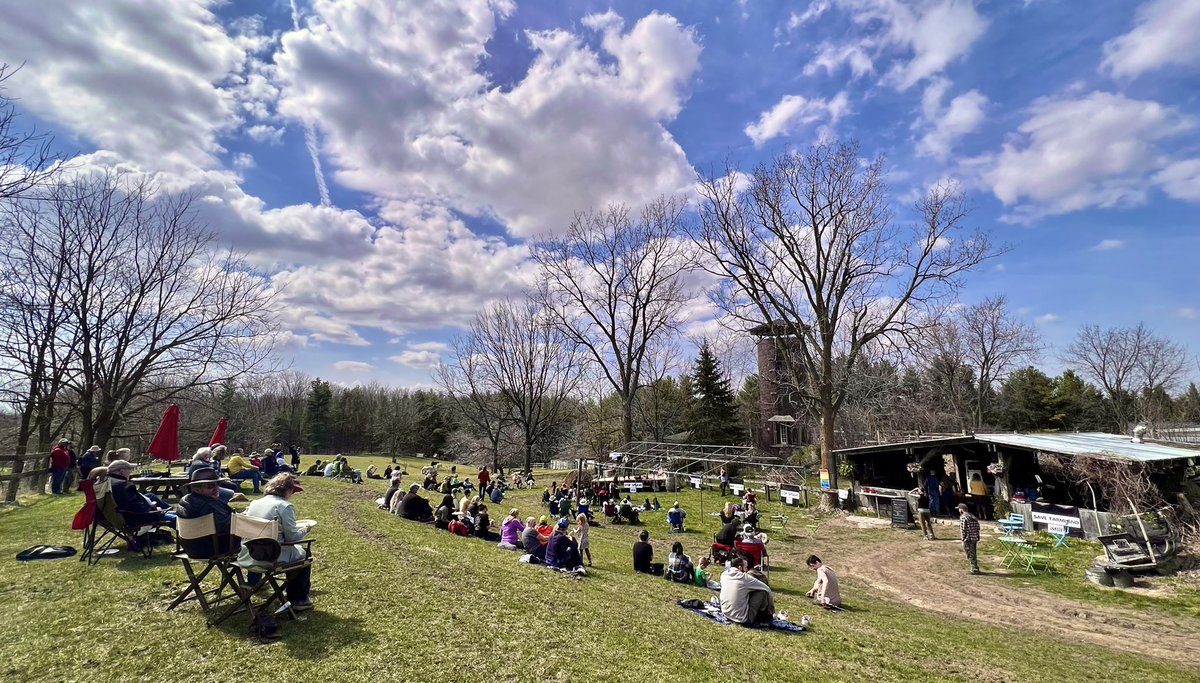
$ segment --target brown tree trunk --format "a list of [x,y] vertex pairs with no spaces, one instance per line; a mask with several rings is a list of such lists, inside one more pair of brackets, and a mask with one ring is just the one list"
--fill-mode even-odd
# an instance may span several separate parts
[[838,506],[838,498],[837,491],[838,485],[837,472],[832,453],[834,441],[835,411],[831,402],[827,402],[821,409],[820,439],[821,469],[828,470],[830,481],[830,490],[822,491],[820,509],[824,511],[836,510]]

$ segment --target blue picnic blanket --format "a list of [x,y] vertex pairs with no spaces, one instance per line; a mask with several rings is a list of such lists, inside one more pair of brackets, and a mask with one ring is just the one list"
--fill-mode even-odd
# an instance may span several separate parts
[[684,609],[722,625],[738,625],[749,628],[776,630],[795,633],[805,632],[806,628],[798,624],[785,620],[777,618],[768,624],[738,624],[728,619],[722,612],[719,606],[708,602],[702,607],[695,607],[685,603],[694,602],[689,600],[680,600],[676,603]]

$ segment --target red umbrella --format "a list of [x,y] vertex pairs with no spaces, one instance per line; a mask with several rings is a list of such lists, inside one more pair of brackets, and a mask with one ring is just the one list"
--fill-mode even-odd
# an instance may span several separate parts
[[219,420],[216,428],[210,441],[209,447],[215,446],[219,444],[223,445],[225,444],[227,425],[227,421],[225,417],[219,418]]
[[180,410],[177,404],[170,404],[163,416],[158,430],[148,448],[149,454],[154,458],[170,462],[177,460],[180,456],[179,445],[179,432]]

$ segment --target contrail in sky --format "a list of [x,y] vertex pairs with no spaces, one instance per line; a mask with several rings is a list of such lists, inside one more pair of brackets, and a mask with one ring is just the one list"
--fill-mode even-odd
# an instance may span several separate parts
[[[305,143],[311,157],[322,206],[331,206],[329,191],[320,162],[316,134],[313,124],[305,118],[302,122],[304,130]],[[296,0],[290,0],[294,30],[298,31],[300,27],[300,13]]]

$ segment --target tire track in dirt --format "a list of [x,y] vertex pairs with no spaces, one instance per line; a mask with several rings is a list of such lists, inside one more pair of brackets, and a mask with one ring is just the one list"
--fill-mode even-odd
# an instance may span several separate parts
[[[1050,593],[1035,587],[1015,587],[989,576],[970,576],[959,544],[952,540],[923,543],[896,533],[896,538],[851,539],[848,535],[840,539],[824,541],[839,558],[837,568],[841,574],[867,586],[885,598],[931,612],[1024,631],[1033,630],[1071,642],[1083,642],[1173,662],[1200,666],[1200,651],[1195,634],[1200,632],[1200,619],[1085,602]],[[997,566],[1001,558],[983,556],[985,568]],[[843,520],[830,521],[829,526],[854,527]],[[957,534],[957,529],[938,530],[942,534]],[[801,557],[789,561],[802,563]]]

